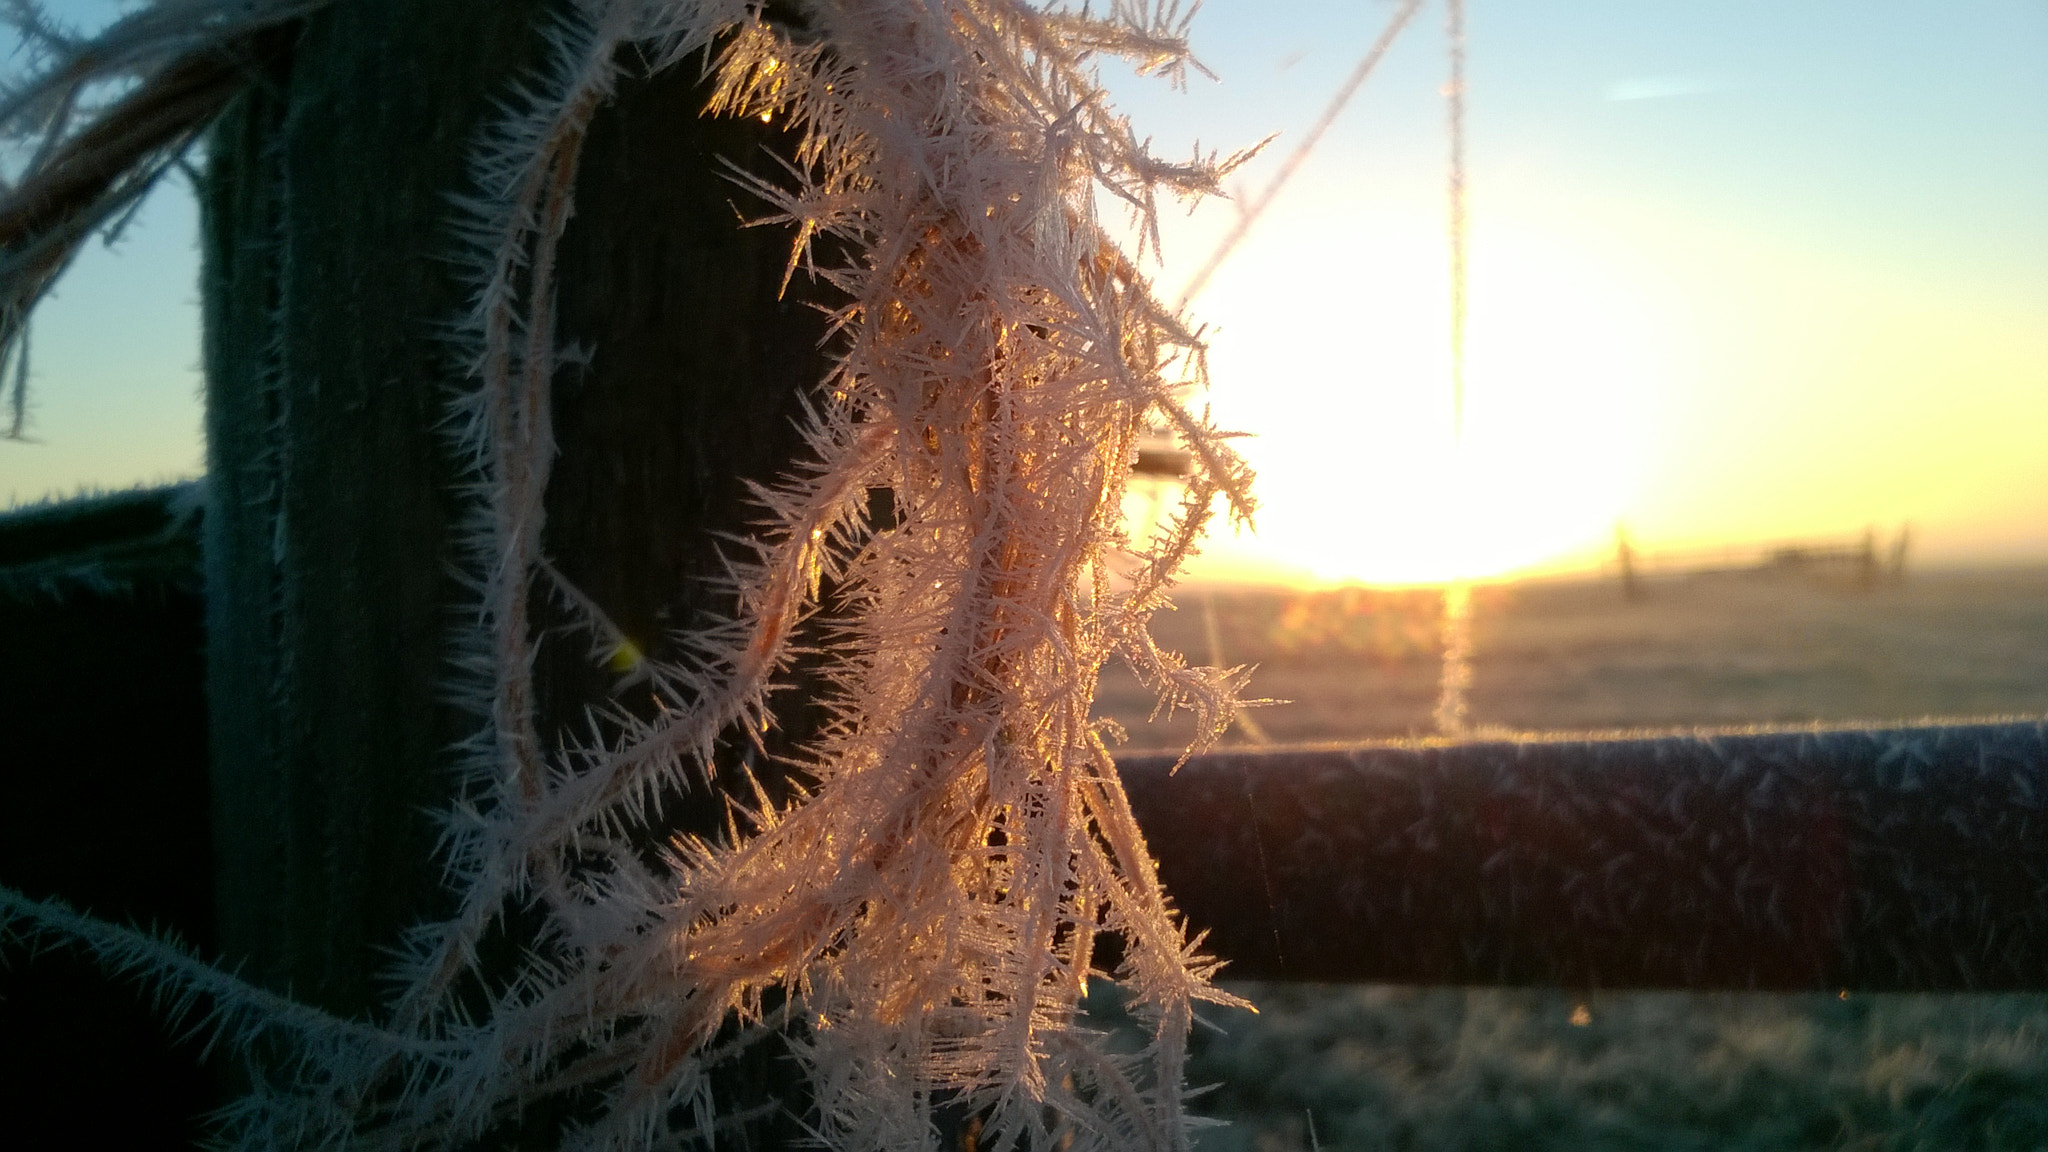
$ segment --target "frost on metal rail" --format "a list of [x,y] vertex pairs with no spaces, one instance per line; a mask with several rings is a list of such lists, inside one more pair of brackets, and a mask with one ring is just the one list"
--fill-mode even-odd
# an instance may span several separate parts
[[2048,989],[2048,724],[2033,721],[1596,739],[1578,738],[1208,754],[1169,777],[1170,758],[1126,758],[1120,769],[1170,892],[1235,978],[1576,987],[1907,991]]

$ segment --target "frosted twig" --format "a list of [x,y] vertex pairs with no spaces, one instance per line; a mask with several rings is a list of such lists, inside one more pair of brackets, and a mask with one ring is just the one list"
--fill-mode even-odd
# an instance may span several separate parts
[[[477,288],[462,336],[475,379],[451,418],[471,468],[467,575],[477,597],[463,698],[479,717],[443,842],[457,913],[415,932],[391,1029],[308,1020],[301,1058],[229,1120],[246,1144],[388,1147],[462,1144],[545,1096],[577,1101],[563,1147],[622,1149],[709,1139],[731,1121],[710,1100],[711,1071],[749,1045],[786,1032],[810,1079],[810,1133],[844,1152],[930,1148],[936,1099],[975,1114],[1005,1147],[1185,1150],[1182,1068],[1193,1000],[1230,1001],[1169,907],[1089,711],[1102,663],[1121,650],[1173,706],[1196,707],[1209,739],[1229,717],[1240,672],[1190,668],[1152,644],[1143,627],[1222,496],[1238,518],[1251,514],[1248,469],[1181,395],[1201,374],[1201,345],[1097,226],[1093,195],[1104,189],[1149,220],[1157,191],[1213,192],[1223,163],[1151,158],[1094,84],[1091,53],[1114,52],[1171,76],[1187,63],[1182,5],[1120,0],[1106,17],[1047,12],[1018,0],[800,0],[803,43],[747,0],[576,0],[549,30],[550,62],[484,142],[461,223]],[[802,428],[810,459],[755,493],[763,525],[731,569],[732,617],[685,636],[682,657],[645,662],[657,715],[602,714],[585,746],[543,747],[534,688],[536,578],[550,581],[578,619],[617,644],[617,627],[546,559],[543,516],[553,454],[554,278],[585,136],[629,45],[660,67],[708,50],[715,112],[777,119],[799,138],[783,185],[749,181],[795,237],[790,261],[846,294],[832,318],[836,362]],[[819,676],[830,723],[792,757],[807,786],[773,802],[746,767],[718,763],[720,743],[757,736],[828,580],[841,602]],[[1120,504],[1138,428],[1154,418],[1175,425],[1200,464],[1180,516],[1157,536],[1132,589],[1112,591],[1106,558],[1125,543]],[[1076,1020],[1100,932],[1124,937],[1122,969],[1153,1040],[1142,1056],[1115,1055]],[[672,840],[661,791],[721,773],[729,803],[723,836]],[[483,965],[493,927],[520,932],[521,958]],[[894,497],[895,523],[862,527],[867,493],[880,486]],[[226,0],[166,0],[159,8],[219,16]],[[832,237],[847,262],[818,268],[814,237]],[[169,984],[185,978],[181,960],[149,959]]]
[[[321,7],[329,0],[159,0],[116,21],[97,36],[82,43],[57,32],[34,3],[16,2],[0,17],[53,62],[43,72],[0,97],[0,139],[30,141],[28,162],[0,198],[0,362],[12,355],[33,310],[87,238],[134,209],[162,174],[180,163],[188,147],[280,46],[276,30]],[[132,80],[133,87],[104,107],[86,107],[86,90]],[[11,439],[22,435],[25,381],[16,381]]]

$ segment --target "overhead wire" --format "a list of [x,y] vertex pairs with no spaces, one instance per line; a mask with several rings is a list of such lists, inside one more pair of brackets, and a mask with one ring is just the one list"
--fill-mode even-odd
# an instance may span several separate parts
[[1183,311],[1205,287],[1313,151],[1364,82],[1378,66],[1397,37],[1422,7],[1422,0],[1405,0],[1338,90],[1302,140],[1287,157],[1264,190],[1240,212],[1236,223],[1182,290],[1176,304],[1176,311]]

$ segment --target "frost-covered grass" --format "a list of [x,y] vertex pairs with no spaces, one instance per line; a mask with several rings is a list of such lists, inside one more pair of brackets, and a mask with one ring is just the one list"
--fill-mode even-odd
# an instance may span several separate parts
[[1474,1151],[1482,1149],[1637,1150],[1847,1148],[1869,1150],[2037,1149],[2048,1145],[2048,996],[1790,996],[1751,994],[1606,993],[1585,997],[1558,990],[1413,988],[1378,986],[1239,985],[1263,1011],[1210,1013],[1222,1032],[1198,1031],[1190,1070],[1191,1082],[1222,1085],[1201,1102],[1204,1111],[1232,1122],[1200,1140],[1202,1152],[1278,1152],[1295,1149]]
[[[1237,984],[1261,1013],[1208,1012],[1192,1043],[1190,1083],[1220,1085],[1197,1108],[1230,1124],[1201,1138],[1201,1152],[1571,1150],[1857,1149],[1861,1150],[2048,1149],[2048,996],[1719,994]],[[1726,577],[1654,584],[1643,602],[1625,602],[1613,581],[1482,588],[1477,598],[1473,712],[1478,725],[1530,729],[1898,718],[2048,711],[2048,571],[1924,573],[1869,591],[1802,580]],[[1257,714],[1276,739],[1335,740],[1429,732],[1438,664],[1435,594],[1352,589],[1310,593],[1238,590],[1215,595],[1215,635],[1226,659],[1261,663],[1252,694],[1292,699]],[[1201,595],[1189,594],[1159,629],[1162,639],[1203,655],[1208,632]],[[1101,698],[1112,709],[1122,699],[1112,681]]]
[[[1849,581],[1736,575],[1653,582],[1645,600],[1626,601],[1613,580],[1486,586],[1475,589],[1471,717],[1478,729],[1569,730],[1760,723],[1853,722],[2048,712],[2048,569],[1914,572],[1901,584],[1862,590]],[[1207,660],[1209,598],[1222,661],[1259,665],[1249,694],[1289,701],[1257,710],[1256,721],[1277,741],[1337,741],[1430,734],[1439,670],[1438,621],[1441,599],[1434,591],[1349,588],[1312,592],[1241,589],[1187,593],[1153,624],[1162,644]],[[1181,726],[1143,723],[1148,706],[1133,681],[1106,675],[1097,707],[1131,726],[1135,746],[1177,747]]]

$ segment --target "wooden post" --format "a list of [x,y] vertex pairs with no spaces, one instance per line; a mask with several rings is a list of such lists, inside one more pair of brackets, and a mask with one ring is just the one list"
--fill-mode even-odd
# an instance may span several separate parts
[[[0,806],[0,883],[36,898],[55,896],[108,920],[169,930],[204,952],[214,947],[205,766],[205,706],[200,687],[201,625],[196,492],[184,486],[149,492],[125,492],[0,514],[0,733],[6,734],[0,772],[8,800]],[[196,1148],[203,1133],[200,1115],[220,1102],[193,1045],[176,1046],[142,990],[116,987],[88,959],[69,949],[5,949],[0,961],[0,1109],[13,1132],[66,1131],[80,1125],[83,1102],[102,1105],[89,1121],[96,1143],[129,1148]]]
[[1617,560],[1624,598],[1631,601],[1642,599],[1643,591],[1636,568],[1634,551],[1631,545],[1625,528],[1616,526]]
[[463,371],[442,333],[465,303],[446,229],[450,195],[464,186],[464,159],[508,76],[539,61],[534,0],[366,0],[331,7],[307,22],[293,47],[216,127],[201,197],[209,490],[206,536],[208,675],[222,949],[252,976],[337,1011],[359,1014],[375,1007],[379,949],[439,905],[429,810],[448,799],[447,752],[466,722],[444,703],[445,639],[457,620],[450,545],[458,470],[438,429]]
[[[445,909],[430,813],[451,797],[450,748],[475,723],[446,703],[450,642],[467,602],[452,574],[460,471],[443,426],[466,367],[445,334],[468,305],[450,222],[474,143],[519,76],[542,62],[545,0],[352,0],[309,18],[295,46],[218,127],[203,195],[210,500],[206,522],[210,712],[222,949],[250,975],[343,1014],[374,1011],[383,953],[406,927]],[[789,234],[739,226],[757,206],[719,172],[720,157],[774,180],[780,130],[757,121],[703,121],[696,69],[686,64],[651,80],[629,78],[591,130],[559,266],[559,333],[594,356],[555,381],[559,456],[547,498],[546,553],[651,656],[717,605],[703,578],[721,571],[713,534],[745,532],[751,518],[745,481],[773,479],[801,448],[792,418],[824,372],[824,320],[797,286],[778,297]],[[537,671],[541,732],[552,737],[581,724],[610,681],[573,641],[543,647]],[[673,805],[684,828],[715,832],[723,805],[703,796]],[[798,698],[778,717],[784,738],[803,736],[813,712]],[[751,1138],[769,1148],[796,1135],[787,1115]]]

